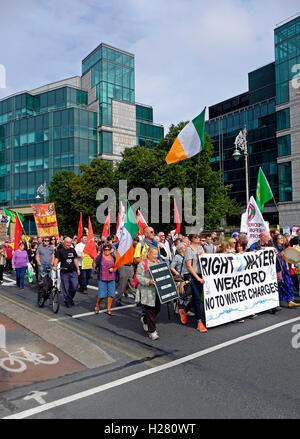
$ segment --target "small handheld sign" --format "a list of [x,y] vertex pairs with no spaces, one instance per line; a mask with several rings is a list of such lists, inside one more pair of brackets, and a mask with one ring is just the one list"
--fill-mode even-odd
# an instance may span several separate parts
[[167,263],[164,262],[159,264],[150,266],[149,269],[152,278],[155,282],[155,287],[161,303],[162,304],[166,303],[178,298],[178,292],[174,280]]

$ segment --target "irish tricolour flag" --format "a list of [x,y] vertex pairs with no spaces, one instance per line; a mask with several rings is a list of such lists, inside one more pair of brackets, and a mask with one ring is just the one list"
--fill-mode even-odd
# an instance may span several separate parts
[[205,138],[204,130],[205,128],[205,107],[201,114],[188,123],[179,134],[172,146],[170,150],[165,159],[167,164],[176,163],[186,159],[192,157],[198,153],[204,148]]
[[129,264],[133,262],[133,240],[139,231],[139,227],[135,216],[131,208],[129,202],[128,205],[125,223],[120,237],[119,244],[116,256],[115,267],[115,271],[121,266],[125,264]]

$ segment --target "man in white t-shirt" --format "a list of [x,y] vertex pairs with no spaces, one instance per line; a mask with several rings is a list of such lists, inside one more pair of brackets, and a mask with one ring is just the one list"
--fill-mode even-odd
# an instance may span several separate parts
[[81,241],[76,245],[75,250],[78,256],[78,263],[80,270],[80,274],[78,279],[79,283],[80,290],[83,294],[87,294],[87,286],[92,272],[92,268],[90,268],[86,269],[83,265],[83,258],[88,255],[84,255],[83,251],[87,242],[87,236],[85,235],[81,237]]

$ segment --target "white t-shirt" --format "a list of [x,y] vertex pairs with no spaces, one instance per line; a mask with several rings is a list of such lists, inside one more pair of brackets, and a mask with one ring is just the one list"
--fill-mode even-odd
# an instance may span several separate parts
[[[86,244],[84,244],[81,242],[76,245],[75,250],[78,256],[82,257],[83,255],[83,251],[85,247]],[[82,259],[80,258],[78,258],[78,264],[81,268],[82,264]]]

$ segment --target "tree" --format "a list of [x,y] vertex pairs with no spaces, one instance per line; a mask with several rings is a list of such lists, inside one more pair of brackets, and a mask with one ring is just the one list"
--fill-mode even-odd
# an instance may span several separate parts
[[49,202],[54,202],[55,206],[58,224],[59,232],[60,234],[67,235],[74,234],[75,232],[74,218],[77,216],[77,212],[73,209],[72,198],[72,182],[75,177],[75,173],[71,171],[61,170],[54,175],[48,187],[49,193]]

